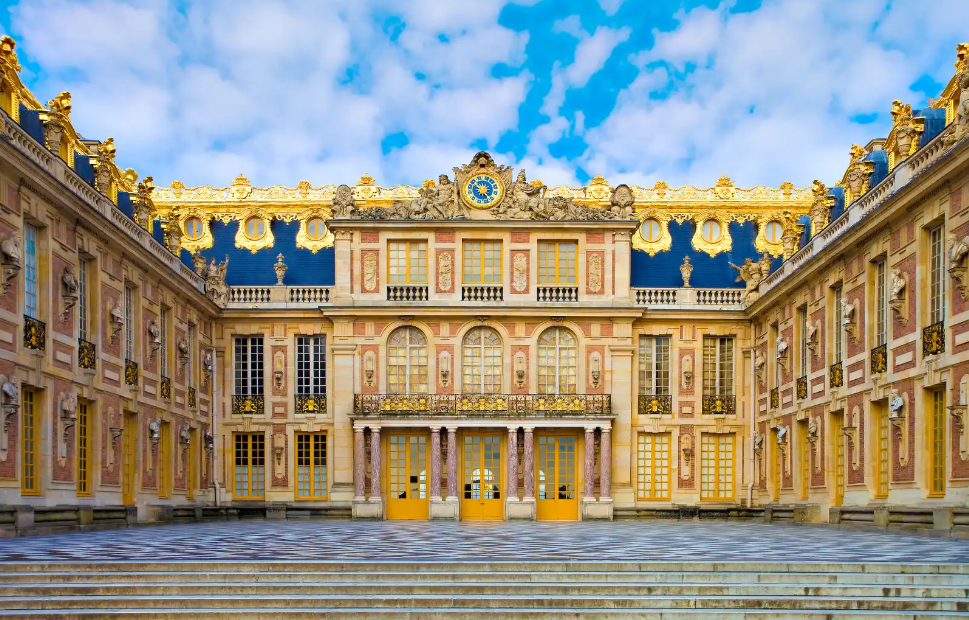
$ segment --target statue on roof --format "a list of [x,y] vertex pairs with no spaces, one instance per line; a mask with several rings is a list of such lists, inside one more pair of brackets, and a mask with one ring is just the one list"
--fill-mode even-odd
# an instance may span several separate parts
[[874,162],[864,160],[869,154],[864,148],[854,143],[850,150],[850,160],[849,167],[843,179],[849,193],[845,200],[849,203],[859,198],[868,190],[869,186],[870,176],[874,169]]
[[946,146],[953,146],[969,136],[969,45],[961,43],[957,50],[959,59],[956,64],[957,70],[955,81],[960,93],[955,109],[955,116],[950,129],[944,140]]
[[137,184],[137,190],[133,200],[133,218],[137,224],[146,230],[149,230],[153,219],[154,207],[152,196],[155,187],[153,183],[153,177],[147,176],[145,179]]
[[744,304],[749,305],[755,302],[759,297],[759,285],[764,276],[762,266],[748,257],[742,266],[738,266],[728,262],[731,268],[737,271],[738,275],[735,282],[745,282],[745,289]]
[[610,198],[610,207],[608,212],[607,219],[627,220],[634,219],[634,211],[633,206],[635,199],[631,189],[626,184],[620,184],[612,192]]
[[518,174],[516,180],[510,189],[508,196],[492,211],[494,217],[504,219],[549,219],[543,201],[544,193],[547,188],[544,184],[538,185],[533,185],[527,182],[525,169],[521,169]]
[[819,180],[814,180],[812,187],[813,200],[810,212],[811,232],[812,237],[818,233],[828,225],[830,214],[830,201],[827,196],[828,190],[826,186]]
[[331,205],[331,211],[333,219],[348,219],[352,217],[355,211],[354,201],[352,189],[348,185],[342,184],[335,189]]
[[215,257],[211,258],[210,262],[205,274],[206,282],[206,296],[218,306],[223,309],[229,302],[230,296],[230,288],[226,283],[226,278],[227,266],[229,259],[227,254],[223,263],[217,265]]
[[916,124],[913,115],[911,104],[904,104],[899,100],[894,100],[891,112],[894,125],[893,129],[898,160],[904,159],[913,153],[918,147],[918,136],[921,131],[921,126]]
[[100,192],[106,194],[109,188],[114,166],[114,159],[116,154],[116,150],[113,139],[109,137],[97,147],[97,157],[94,162],[95,170],[95,187]]

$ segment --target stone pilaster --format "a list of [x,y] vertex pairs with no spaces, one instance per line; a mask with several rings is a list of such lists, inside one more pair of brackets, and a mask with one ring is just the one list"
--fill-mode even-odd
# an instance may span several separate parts
[[536,504],[534,488],[534,428],[525,425],[524,430],[524,450],[523,459],[524,497],[520,502],[506,503],[507,519],[512,520],[534,520],[536,516]]
[[594,459],[595,427],[590,426],[585,428],[584,453],[584,489],[583,502],[595,502],[594,491]]
[[508,479],[507,488],[507,500],[510,502],[518,502],[518,466],[517,443],[517,427],[508,427],[508,446],[507,451],[508,455],[507,474]]

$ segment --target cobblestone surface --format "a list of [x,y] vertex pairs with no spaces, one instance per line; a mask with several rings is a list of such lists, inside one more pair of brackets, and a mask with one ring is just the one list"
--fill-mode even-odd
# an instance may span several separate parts
[[244,521],[174,525],[0,540],[0,561],[58,562],[70,561],[313,560],[509,560],[718,561],[813,562],[903,562],[936,563],[969,562],[969,541],[938,540],[909,535],[746,523],[616,522],[538,523],[508,523],[292,521]]

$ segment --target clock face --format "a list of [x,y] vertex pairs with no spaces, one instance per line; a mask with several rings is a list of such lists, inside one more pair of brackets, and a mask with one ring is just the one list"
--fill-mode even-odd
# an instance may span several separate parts
[[463,190],[463,196],[467,203],[474,208],[483,209],[491,208],[501,200],[503,193],[503,189],[498,179],[489,174],[480,173],[470,177],[465,182]]

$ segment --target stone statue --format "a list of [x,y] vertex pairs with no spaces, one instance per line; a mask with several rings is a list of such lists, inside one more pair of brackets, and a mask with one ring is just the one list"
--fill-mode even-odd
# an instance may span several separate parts
[[226,283],[226,273],[229,260],[227,254],[224,262],[217,265],[215,258],[212,258],[206,272],[206,294],[210,300],[220,307],[224,307],[229,303],[230,293],[230,288]]
[[200,276],[200,277],[204,277],[206,268],[206,260],[204,256],[203,257],[197,249],[192,255],[192,263],[196,274]]
[[11,236],[0,242],[0,252],[2,252],[3,264],[5,268],[15,268],[18,272],[22,266],[23,254],[20,237],[15,236]]
[[344,184],[337,187],[334,193],[331,205],[332,218],[337,219],[347,219],[352,217],[355,211],[353,195],[352,189],[347,185]]
[[149,230],[153,219],[154,207],[151,196],[154,189],[153,181],[153,177],[149,176],[137,184],[137,191],[133,201],[133,218],[138,225],[147,230]]
[[284,277],[288,269],[287,265],[283,261],[284,257],[281,252],[277,257],[277,262],[273,265],[273,269],[276,275],[278,287],[283,285]]
[[190,344],[187,337],[183,337],[178,340],[177,347],[179,360],[185,362],[189,359]]
[[160,426],[161,422],[160,418],[156,418],[149,423],[149,440],[154,443],[159,441],[160,437]]
[[769,255],[765,254],[759,259],[758,263],[761,275],[761,280],[769,276],[773,260]]
[[161,331],[159,322],[156,320],[151,320],[148,325],[149,342],[152,344],[161,344]]
[[98,146],[97,157],[95,163],[96,168],[95,175],[95,186],[98,191],[102,193],[107,193],[112,177],[112,172],[114,165],[114,159],[116,152],[116,148],[113,143],[113,138],[108,137]]
[[962,70],[957,73],[956,81],[960,90],[960,95],[951,129],[945,139],[945,145],[950,146],[958,143],[969,136],[969,61],[966,61]]
[[609,200],[611,205],[608,214],[607,219],[627,220],[634,219],[634,211],[633,206],[634,200],[634,196],[630,188],[626,184],[621,184],[614,189]]
[[468,207],[458,200],[455,190],[455,186],[450,180],[447,174],[440,174],[436,188],[427,188],[422,191],[426,201],[427,215],[428,219],[469,219]]
[[903,298],[903,294],[906,284],[903,274],[897,269],[893,269],[891,273],[891,285],[889,301],[899,301]]
[[815,180],[812,186],[813,202],[810,210],[811,232],[812,237],[825,228],[828,224],[830,213],[830,207],[827,196],[828,192],[827,187],[820,180]]
[[207,376],[211,375],[212,371],[212,365],[213,361],[212,357],[212,353],[210,350],[206,350],[202,358],[203,373]]
[[747,305],[754,303],[759,297],[758,285],[763,278],[761,266],[755,263],[751,258],[747,258],[742,266],[737,266],[732,263],[728,263],[731,267],[737,271],[738,275],[735,282],[744,282],[746,289],[744,303]]
[[778,336],[776,340],[776,355],[777,359],[785,359],[787,355],[788,348],[788,344],[784,341],[782,336]]
[[960,240],[953,234],[948,234],[949,247],[949,258],[950,266],[956,266],[961,264],[963,260],[969,252],[969,236],[964,237]]
[[73,270],[73,266],[67,265],[64,270],[61,277],[61,281],[63,285],[63,297],[68,298],[77,299],[79,286]]
[[799,236],[794,226],[790,225],[786,227],[781,240],[785,259],[788,258],[797,252],[798,248]]
[[765,367],[766,361],[765,357],[760,350],[756,350],[754,357],[754,369],[758,382],[762,384],[764,379],[763,372]]
[[850,148],[850,162],[848,170],[845,176],[845,180],[850,194],[850,200],[853,201],[861,197],[868,189],[870,176],[874,168],[874,163],[863,161],[867,155],[867,151],[862,147],[856,144]]
[[904,406],[904,400],[897,389],[891,389],[888,400],[889,412],[889,417],[896,418],[901,416],[901,411]]
[[521,169],[515,182],[506,198],[496,211],[496,218],[499,210],[507,219],[547,219],[547,217],[534,217],[538,215],[545,215],[542,200],[546,187],[545,185],[533,186],[527,182],[525,170]]
[[841,315],[842,325],[847,326],[853,324],[853,320],[854,306],[842,298],[841,301]]
[[690,258],[685,255],[683,263],[679,268],[683,281],[683,288],[691,288],[690,282],[690,278],[693,270],[693,267],[690,262]]

